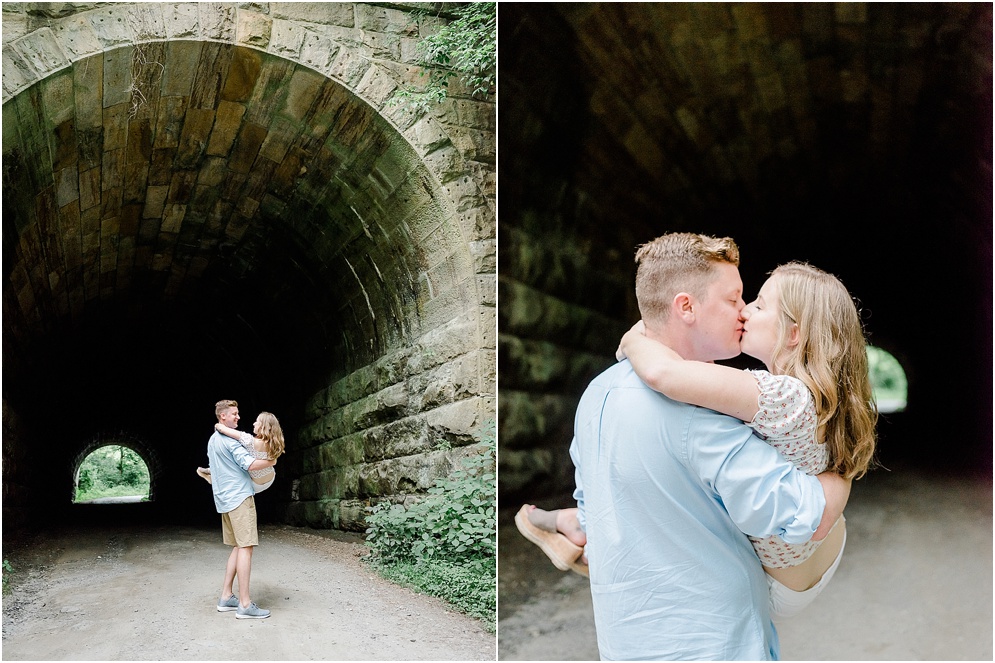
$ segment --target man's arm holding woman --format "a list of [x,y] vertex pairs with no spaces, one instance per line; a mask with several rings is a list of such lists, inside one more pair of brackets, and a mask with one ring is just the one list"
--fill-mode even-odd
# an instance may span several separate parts
[[[628,358],[639,376],[648,386],[674,400],[689,403],[734,417],[745,422],[751,422],[758,414],[760,390],[756,378],[746,371],[722,365],[697,361],[687,361],[669,347],[649,338],[642,333],[641,322],[623,336],[616,359]],[[821,521],[811,538],[817,541],[823,540],[844,510],[849,495],[851,482],[834,473],[826,472],[816,477],[822,487],[825,503]]]
[[710,410],[698,408],[691,414],[686,451],[688,464],[704,483],[720,497],[725,508],[740,530],[749,535],[762,537],[777,535],[789,543],[803,543],[811,539],[822,540],[845,507],[850,487],[837,475],[827,474],[814,477],[799,471],[776,450],[758,437],[748,428],[731,418]]
[[[252,471],[261,470],[275,465],[277,461],[270,459],[258,459],[248,452],[241,443],[236,441],[240,439],[241,431],[236,430],[219,423],[215,427],[218,432],[223,434],[225,438],[229,439],[232,443],[228,445],[231,452],[236,461],[247,471]],[[247,466],[243,460],[249,460],[251,461]]]

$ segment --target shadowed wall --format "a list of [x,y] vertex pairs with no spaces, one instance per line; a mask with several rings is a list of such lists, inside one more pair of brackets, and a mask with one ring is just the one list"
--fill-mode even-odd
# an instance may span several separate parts
[[479,429],[494,416],[495,191],[494,99],[475,99],[455,85],[447,102],[428,115],[388,103],[401,86],[423,80],[415,52],[416,43],[448,20],[445,12],[419,18],[416,5],[391,7],[356,3],[129,3],[4,4],[3,209],[4,530],[41,514],[66,515],[79,453],[104,438],[125,435],[156,455],[156,507],[171,518],[214,518],[209,489],[192,471],[204,463],[217,399],[238,399],[246,431],[260,410],[275,412],[284,426],[288,449],[263,507],[271,517],[313,526],[363,529],[364,509],[375,500],[402,501],[424,490],[465,454],[476,453]]
[[798,258],[836,274],[860,301],[870,341],[897,356],[910,379],[907,412],[881,417],[881,461],[908,461],[989,473],[991,465],[991,91],[992,17],[990,4],[794,3],[668,3],[512,4],[500,6],[501,37],[499,334],[501,498],[509,504],[571,489],[573,468],[567,454],[576,403],[590,378],[611,364],[619,336],[638,318],[633,292],[635,247],[667,231],[689,231],[732,236],[740,244],[748,302],[774,266]]

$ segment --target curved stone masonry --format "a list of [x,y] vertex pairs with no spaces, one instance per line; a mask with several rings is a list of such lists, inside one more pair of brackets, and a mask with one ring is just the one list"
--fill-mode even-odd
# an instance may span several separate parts
[[[900,457],[921,453],[931,468],[938,458],[927,430],[946,440],[953,425],[971,449],[956,460],[989,468],[991,428],[986,353],[990,359],[992,8],[988,3],[625,3],[508,3],[500,9],[500,112],[499,417],[501,502],[511,504],[570,493],[574,472],[568,453],[576,404],[591,378],[611,364],[619,337],[640,316],[633,297],[635,247],[665,232],[684,231],[733,236],[744,250],[741,270],[746,291],[755,293],[773,266],[801,258],[835,273],[862,302],[871,342],[899,356],[910,375],[908,412],[881,420],[882,450]],[[956,339],[970,350],[935,360],[935,333],[908,322],[921,301],[946,301],[945,310],[958,311]],[[952,418],[935,414],[944,411],[965,413]]]
[[[374,497],[400,500],[427,487],[462,455],[474,452],[474,435],[494,415],[495,309],[495,120],[493,99],[478,100],[457,89],[437,112],[420,116],[389,102],[401,84],[422,81],[413,50],[419,39],[446,19],[412,17],[418,2],[379,6],[356,3],[4,3],[3,8],[4,192],[25,188],[39,195],[13,202],[17,231],[12,261],[4,291],[6,359],[8,334],[26,343],[116,305],[133,318],[144,314],[143,294],[182,305],[220,273],[223,282],[246,280],[275,301],[283,301],[287,317],[305,330],[297,343],[327,349],[324,385],[305,401],[299,429],[282,467],[298,481],[287,519],[319,526],[360,528],[363,509]],[[290,256],[278,270],[264,261],[275,245]],[[19,437],[30,438],[30,423],[23,422]],[[4,509],[20,501],[16,491]],[[272,340],[275,327],[259,333]]]

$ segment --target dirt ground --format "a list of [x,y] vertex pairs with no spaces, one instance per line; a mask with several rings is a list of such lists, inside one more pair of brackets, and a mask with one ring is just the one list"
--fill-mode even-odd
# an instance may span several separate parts
[[[855,485],[846,511],[848,538],[843,560],[832,582],[811,606],[796,616],[778,625],[783,660],[993,660],[992,482],[990,477],[939,476],[893,468],[892,472],[876,471]],[[508,504],[499,521],[499,660],[598,660],[598,652],[589,584],[584,577],[556,570],[539,549],[520,536],[512,522],[516,507]],[[569,505],[569,495],[559,502],[539,505],[547,508]]]
[[251,580],[252,600],[273,612],[267,620],[236,620],[234,612],[217,613],[216,604],[229,549],[223,545],[219,528],[152,527],[148,528],[100,527],[41,533],[24,543],[4,548],[3,556],[13,564],[12,591],[3,597],[2,660],[495,660],[495,635],[486,631],[478,621],[449,610],[442,601],[403,589],[371,574],[359,560],[364,549],[358,537],[274,525],[260,527],[260,545],[254,553]]

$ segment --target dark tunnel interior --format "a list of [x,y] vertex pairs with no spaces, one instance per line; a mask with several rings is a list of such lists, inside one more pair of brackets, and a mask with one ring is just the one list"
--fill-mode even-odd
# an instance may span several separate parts
[[[325,304],[323,293],[296,288],[293,297],[279,298],[266,285],[272,277],[286,283],[293,267],[275,261],[271,273],[239,278],[223,268],[206,271],[196,293],[184,302],[156,300],[155,290],[132,285],[131,304],[112,302],[85,315],[76,327],[58,328],[5,349],[4,377],[9,405],[18,415],[23,432],[39,442],[29,445],[36,457],[25,461],[34,468],[56,463],[46,474],[54,481],[44,509],[76,520],[83,507],[67,507],[73,490],[72,475],[63,465],[74,460],[75,451],[92,440],[126,435],[142,440],[147,448],[157,450],[154,498],[179,515],[187,511],[214,516],[200,507],[209,505],[210,490],[192,471],[198,465],[206,465],[206,442],[215,421],[213,404],[222,397],[239,400],[243,430],[250,430],[255,415],[264,409],[278,414],[288,439],[292,439],[303,415],[303,403],[329,374],[330,345],[326,333],[308,312]],[[276,257],[288,250],[276,243],[271,250]],[[113,507],[107,510],[136,511],[138,507]]]
[[[307,401],[333,378],[357,369],[405,339],[405,312],[413,307],[418,286],[415,251],[404,220],[423,212],[432,195],[411,148],[376,110],[330,79],[276,57],[231,45],[177,41],[143,45],[145,57],[162,63],[162,68],[134,71],[135,84],[145,89],[141,105],[105,80],[137,61],[131,46],[88,58],[29,88],[4,105],[3,254],[4,273],[3,344],[4,427],[5,495],[30,496],[29,514],[45,514],[45,521],[117,518],[216,522],[210,489],[193,471],[206,463],[206,443],[213,430],[215,401],[237,399],[245,431],[262,409],[278,415],[288,441],[288,456],[278,468],[285,475],[259,510],[261,519],[279,519],[299,469],[292,453]],[[111,509],[71,505],[74,464],[95,441],[122,437],[137,440],[152,471],[154,502]]]
[[[572,481],[565,449],[572,430],[572,407],[589,380],[608,365],[619,334],[638,318],[632,288],[636,245],[666,232],[689,231],[735,238],[742,252],[741,271],[747,293],[756,293],[770,269],[789,260],[803,260],[836,274],[859,301],[869,341],[893,354],[903,365],[909,384],[907,411],[880,416],[878,458],[888,468],[914,463],[933,470],[991,476],[992,458],[992,54],[990,5],[956,3],[836,5],[816,3],[702,4],[698,3],[562,5],[511,4],[500,7],[502,104],[498,108],[501,131],[501,335],[499,342],[502,402],[564,402],[559,416],[509,417],[501,421],[505,476],[501,499],[513,503],[568,491]],[[555,336],[542,329],[518,324],[524,305],[517,292],[538,293],[576,313],[571,326],[589,329]],[[517,347],[549,344],[587,369],[540,379],[518,360]],[[529,446],[536,438],[554,455],[550,464]]]

